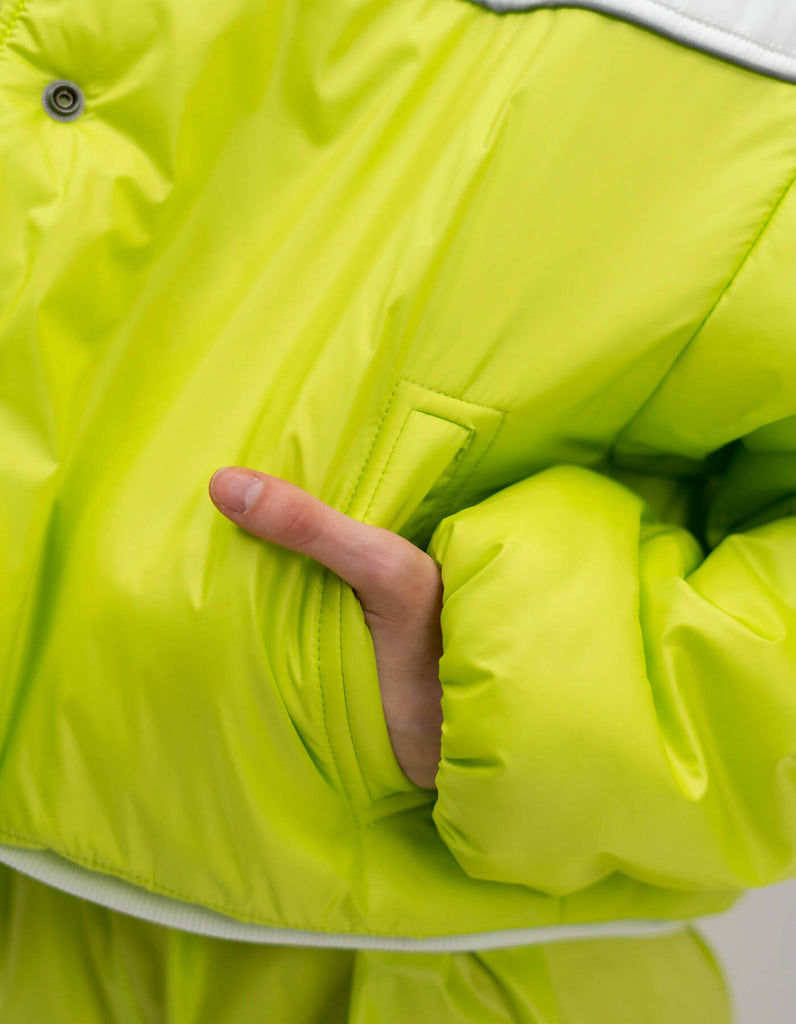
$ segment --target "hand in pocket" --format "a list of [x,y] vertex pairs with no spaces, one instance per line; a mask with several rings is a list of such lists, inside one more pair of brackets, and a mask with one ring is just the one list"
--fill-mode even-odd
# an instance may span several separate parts
[[433,558],[406,539],[389,530],[361,522],[332,507],[290,482],[245,467],[227,467],[215,473],[208,486],[215,506],[232,521],[258,538],[307,555],[326,566],[351,586],[359,600],[373,640],[381,697],[390,741],[397,760],[407,777],[418,786],[433,790],[440,753],[442,714],[438,663],[443,650],[440,620],[442,605],[442,583],[439,569]]

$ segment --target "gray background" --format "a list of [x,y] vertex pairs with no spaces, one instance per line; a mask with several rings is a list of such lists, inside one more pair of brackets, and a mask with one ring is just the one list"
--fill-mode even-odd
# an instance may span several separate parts
[[735,1000],[736,1024],[796,1024],[796,880],[746,893],[730,911],[712,918],[700,918],[697,925],[723,965]]

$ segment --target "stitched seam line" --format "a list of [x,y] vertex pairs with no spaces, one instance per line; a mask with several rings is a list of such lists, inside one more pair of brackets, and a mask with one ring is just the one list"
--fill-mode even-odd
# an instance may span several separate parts
[[[197,902],[196,898],[161,884],[151,877],[132,873],[101,861],[72,853],[66,847],[46,846],[38,839],[2,828],[0,835],[30,843],[36,844],[34,848],[39,851],[48,850],[66,859],[91,870],[98,870],[152,891],[188,903],[194,907],[202,907],[246,923],[311,932],[316,934],[339,935],[348,935],[353,933],[335,931],[331,932],[285,921],[257,915],[252,915],[232,906],[205,901]],[[426,939],[430,935],[414,933],[374,932],[364,926],[357,934],[371,935],[378,937]]]
[[796,171],[795,171],[770,210],[758,232],[736,268],[722,289],[719,295],[655,387],[632,416],[619,431],[610,447],[614,449],[621,438],[658,393],[669,376],[693,342],[700,334],[725,296],[737,279],[749,259],[756,250],[774,216],[788,195],[796,180]]
[[368,514],[377,495],[382,482],[391,464],[395,452],[406,429],[413,410],[410,410],[401,426],[371,494],[367,507],[362,517],[363,521],[366,520]]
[[[363,522],[366,518],[378,494],[383,480],[388,471],[400,442],[406,431],[412,412],[418,412],[452,424],[463,429],[469,429],[455,420],[437,414],[411,408],[408,413],[396,437],[370,496],[366,510],[362,517]],[[339,606],[339,621],[338,632],[340,643],[340,669],[342,685],[343,701],[348,729],[351,736],[351,744],[355,761],[365,789],[370,799],[374,798],[369,786],[367,778],[360,761],[348,708],[346,681],[342,644],[342,596]],[[470,428],[468,438],[463,444],[459,451],[466,450],[472,441],[475,431]],[[374,446],[372,445],[365,463],[369,461]],[[382,423],[378,429],[381,430]],[[350,499],[353,500],[353,493]]]
[[[505,411],[492,406],[488,406],[503,414],[500,422],[490,441],[485,447],[481,454],[460,483],[459,487],[451,492],[446,491],[446,498],[449,500],[455,497],[463,488],[468,481],[472,479],[476,469],[495,443],[506,421]],[[418,807],[433,807],[436,803],[438,796],[434,796],[428,803],[420,803],[407,808],[401,808],[381,814],[377,813],[363,823],[367,826],[382,822],[401,814],[418,809]]]
[[[241,922],[268,927],[283,928],[323,935],[336,936],[368,935],[377,938],[405,938],[423,940],[448,937],[450,933],[428,933],[383,931],[375,932],[364,926],[359,932],[330,931],[244,913],[239,910],[210,902],[197,903],[195,899],[163,885],[148,877],[134,874],[96,860],[72,854],[66,848],[45,846],[40,841],[13,831],[0,828],[0,835],[37,844],[33,849],[39,852],[52,852],[90,870],[98,869],[113,876],[145,888],[159,895],[169,896],[196,907],[212,910]],[[616,922],[631,922],[638,919],[625,917],[604,919],[597,922],[571,922],[583,925]],[[678,922],[679,918],[659,918],[651,920],[661,922]],[[513,929],[492,928],[483,928],[483,933]],[[8,868],[27,877],[31,877],[15,868]],[[548,927],[542,924],[524,927],[533,928]],[[102,906],[114,913],[119,913],[102,904],[94,904]],[[48,884],[32,878],[40,884]],[[76,899],[88,899],[76,895]],[[5,866],[0,860],[0,867]]]
[[[342,595],[340,597],[338,634],[340,642],[340,673],[342,686],[343,704],[355,762],[365,790],[371,801],[375,799],[368,784],[368,780],[361,764],[348,709],[348,696],[342,646]],[[410,409],[397,435],[371,494],[368,504],[362,519],[365,520],[379,491],[382,482],[390,466],[401,439],[406,430],[412,411],[419,411],[426,415],[432,415],[461,427],[462,425],[451,419],[421,410]],[[375,436],[346,507],[349,508],[355,496],[360,479],[371,458],[377,439],[387,418],[387,410],[380,422]],[[394,396],[400,383],[405,378],[399,378],[395,385],[387,409],[391,407]],[[472,432],[466,444],[468,447],[474,432]]]
[[[446,496],[457,493],[463,488],[494,443],[505,422],[506,411],[493,406],[484,406],[447,393],[400,375],[394,383],[390,397],[375,430],[374,435],[344,507],[346,514],[352,505],[364,473],[370,463],[374,450],[383,430],[400,384],[407,383],[426,391],[432,392],[476,408],[489,408],[501,414],[501,420],[495,433],[476,461],[461,481],[452,480],[444,489]],[[333,751],[333,745],[327,722],[324,692],[324,678],[320,658],[320,641],[323,603],[322,596],[319,606],[316,651],[316,661],[319,683],[324,731],[342,790],[358,823],[362,825],[367,815],[361,811],[343,779]],[[364,789],[370,800],[374,800],[360,762],[348,711],[344,664],[342,654],[342,598],[341,594],[338,627],[338,634],[340,645],[340,678],[344,710],[346,717],[351,749]],[[412,412],[412,407],[400,429],[369,500],[364,519],[369,511]],[[430,804],[423,801],[408,808],[400,808],[372,818],[368,824]],[[457,420],[424,410],[416,410],[462,427],[469,429]],[[474,428],[463,447],[468,449],[477,432]]]
[[[486,409],[491,410],[505,414],[507,410],[501,407],[495,406],[491,404],[487,405],[483,403],[474,402],[457,395],[453,395],[449,393],[420,382],[413,380],[407,377],[401,377],[399,380],[433,393],[438,394],[451,399],[458,403],[471,406],[476,409]],[[428,413],[431,415],[436,415],[440,418],[448,419],[443,417],[436,413]],[[462,425],[458,421],[452,420],[450,421]]]
[[[669,6],[657,0],[645,0],[648,4],[658,8],[670,16],[680,19],[685,22],[711,29],[724,36],[750,44],[770,54],[787,58],[796,62],[796,55],[791,51],[776,48],[754,37],[746,35],[711,21]],[[638,24],[645,26],[659,28],[636,11],[619,10],[611,4],[589,3],[557,3],[553,2],[529,3],[522,6],[517,6],[500,3],[494,6],[490,0],[474,0],[479,6],[486,7],[496,12],[507,12],[546,8],[570,8],[591,10],[597,13],[613,14],[628,19],[635,17],[639,18]]]
[[[456,455],[452,456],[450,462],[463,457],[462,453],[469,448],[476,433],[475,428],[470,428],[460,422],[448,417],[432,412],[412,408],[401,427],[369,500],[367,508],[363,516],[363,521],[367,516],[377,495],[383,479],[394,457],[395,452],[407,428],[412,412],[416,412],[449,423],[469,432],[469,436],[460,447]],[[439,495],[434,501],[439,501]],[[432,484],[431,490],[436,485]]]
[[321,659],[320,655],[321,645],[321,630],[323,619],[323,600],[327,581],[331,570],[324,567],[318,603],[318,612],[316,636],[316,666],[319,682],[319,691],[321,710],[321,715],[329,753],[342,790],[347,791],[347,787],[344,785],[342,775],[334,752],[327,721],[326,706],[321,674]]
[[[335,753],[327,717],[324,689],[326,677],[322,668],[320,653],[321,649],[321,636],[323,620],[323,600],[326,583],[332,571],[327,568],[324,572],[319,601],[316,634],[316,669],[318,681],[323,727],[327,745],[337,776],[339,787],[348,803],[350,810],[358,822],[360,817],[354,798],[344,780]],[[393,402],[398,386],[397,379],[383,413],[377,425],[369,447],[352,488],[343,507],[346,514],[352,503],[363,474],[369,462]],[[345,690],[343,686],[343,698],[349,734],[351,730],[347,707],[345,703]],[[362,771],[354,748],[354,755],[361,777]],[[341,655],[341,682],[342,680],[342,653]],[[365,785],[365,791],[369,794],[369,789]],[[342,595],[341,597],[341,615],[342,613]]]
[[[346,725],[350,740],[350,745],[355,763],[361,779],[362,784],[371,802],[374,798],[360,760],[356,744],[354,741],[352,724],[348,706],[348,693],[346,685],[344,661],[342,631],[343,625],[342,618],[343,598],[342,591],[339,602],[338,632],[340,675],[343,708],[345,713]],[[340,580],[340,586],[341,592],[346,581]],[[355,809],[356,815],[359,819],[359,812]],[[341,779],[341,785],[346,788]],[[381,698],[379,684],[379,698]],[[353,797],[349,800],[353,804]]]
[[[347,693],[342,644],[342,593],[340,594],[338,627],[340,678],[343,704],[352,753],[365,792],[370,800],[374,800],[360,760],[353,733],[352,725],[348,709]],[[356,496],[361,480],[371,460],[374,451],[386,423],[399,387],[404,378],[398,377],[395,381],[387,404],[376,428],[375,432],[356,479],[345,503],[344,510],[347,514]],[[401,437],[406,428],[411,409],[400,429],[368,503],[363,519],[367,516]],[[326,719],[323,680],[320,661],[320,644],[318,644],[318,665],[324,726],[329,748],[333,751],[333,745]],[[341,787],[345,792],[352,811],[360,824],[362,816],[353,796],[344,782],[333,752],[332,753]],[[318,634],[320,638],[321,617],[319,614],[319,625]]]
[[[340,660],[340,674],[342,686],[343,704],[355,762],[368,798],[374,800],[367,778],[360,760],[348,707],[348,694],[343,654],[342,635],[342,593],[339,605],[339,618],[338,629]],[[401,426],[371,494],[366,510],[362,517],[363,522],[366,518],[377,495],[383,479],[388,470],[400,441],[406,430],[412,410],[410,410]],[[373,449],[372,444],[364,465],[368,463]],[[349,508],[356,490],[356,486],[347,506]],[[379,426],[379,434],[384,422],[384,418]],[[392,393],[394,394],[397,387],[397,383]],[[361,478],[361,472],[357,480]]]
[[[442,503],[448,501],[452,494],[456,494],[460,488],[459,467],[464,464],[477,433],[476,429],[471,429],[468,437],[452,461],[457,461],[457,467],[453,471],[450,478],[446,484],[440,487],[436,496],[429,500],[425,515],[415,523],[415,536],[422,536],[427,529],[430,522],[437,514]],[[471,469],[464,474],[464,479],[470,479]],[[479,456],[472,468],[474,470],[482,458]]]
[[749,43],[769,53],[794,59],[794,54],[789,51],[778,49],[754,37],[746,35],[706,19],[684,12],[678,8],[671,7],[657,0],[647,0],[651,5],[684,21],[712,29],[722,35]]
[[4,46],[12,31],[16,23],[28,2],[28,0],[19,0],[17,6],[13,12],[9,21],[0,39],[0,49]]
[[741,33],[703,17],[698,17],[677,7],[672,7],[657,0],[647,0],[650,4],[683,20],[712,29],[723,35],[750,43],[770,53],[793,58],[793,53],[776,48],[757,38]]
[[[49,850],[90,870],[100,870],[132,883],[197,906],[201,906],[250,923],[280,927],[279,923],[273,919],[248,915],[241,916],[241,912],[233,907],[208,901],[197,904],[195,898],[159,883],[150,877],[129,872],[99,860],[75,854],[65,847],[57,846],[43,846],[42,840],[7,829],[0,829],[0,835],[30,843],[35,843],[38,850]],[[298,927],[298,926],[281,924],[285,927]]]
[[[345,712],[347,728],[351,742],[350,744],[356,766],[366,793],[372,802],[374,799],[359,757],[357,746],[354,740],[353,729],[348,707],[348,693],[346,684],[342,640],[342,613],[343,597],[340,593],[338,629],[340,674],[343,708]],[[399,384],[400,377],[394,386],[388,404],[358,475],[357,480],[346,504],[346,510],[350,507],[356,494],[359,483],[372,455],[377,440],[381,433]],[[395,451],[408,423],[410,412],[403,423],[391,449],[387,460],[380,474],[362,519],[365,520]],[[346,582],[341,581],[341,591]],[[360,813],[354,808],[358,819]],[[353,797],[349,800],[354,807]],[[331,736],[329,740],[331,747]]]
[[379,421],[370,445],[363,461],[356,479],[345,503],[344,510],[347,514],[356,494],[358,488],[362,477],[370,461],[373,451],[380,436],[392,405],[401,379],[399,377],[394,384],[389,400]]
[[506,422],[506,414],[503,412],[500,422],[491,439],[473,465],[459,482],[459,486],[451,491],[446,493],[446,500],[455,501],[468,482],[473,479],[478,468],[497,440]]

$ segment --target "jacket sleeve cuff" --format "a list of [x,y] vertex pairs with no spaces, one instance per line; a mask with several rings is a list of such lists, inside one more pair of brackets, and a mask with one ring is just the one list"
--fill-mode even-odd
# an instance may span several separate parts
[[[440,522],[428,550],[441,567],[444,589],[440,673],[443,689],[443,730],[434,819],[443,839],[468,874],[478,878],[521,883],[556,893],[571,891],[604,875],[609,868],[598,859],[584,864],[583,853],[593,846],[614,791],[610,778],[620,774],[640,734],[639,724],[653,711],[648,693],[622,694],[617,680],[644,678],[644,652],[639,629],[637,567],[640,518],[646,507],[637,495],[609,479],[577,466],[561,465],[542,472]],[[611,747],[595,750],[595,734],[608,718]],[[692,547],[688,556],[698,560],[699,552]]]
[[616,872],[652,885],[691,890],[735,890],[780,882],[796,872],[796,520],[788,517],[725,538],[706,556],[694,535],[681,526],[659,522],[648,501],[616,480],[580,466],[561,465],[545,470],[441,521],[428,549],[440,565],[443,582],[441,682],[444,720],[434,819],[440,835],[468,875],[522,885],[565,896]]

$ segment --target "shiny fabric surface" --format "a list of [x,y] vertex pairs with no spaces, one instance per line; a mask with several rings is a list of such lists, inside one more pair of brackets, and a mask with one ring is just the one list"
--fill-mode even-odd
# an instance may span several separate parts
[[729,1004],[720,969],[696,932],[637,940],[589,941],[463,954],[412,954],[296,948],[227,942],[156,926],[65,895],[0,867],[0,1018],[4,1024],[200,1024],[249,1024],[255,1020],[286,1024],[404,1024],[415,1019],[443,1024],[640,1024],[729,1024]]
[[[99,0],[6,1],[0,7],[0,224],[0,843],[54,851],[67,860],[244,921],[325,933],[420,937],[626,918],[682,919],[727,907],[741,890],[796,875],[796,162],[796,88],[590,10],[540,9],[507,20],[464,0],[147,1],[110,7]],[[359,519],[398,531],[438,557],[445,584],[444,735],[437,794],[411,785],[393,757],[380,705],[373,648],[355,593],[320,565],[240,532],[209,504],[206,485],[215,468],[235,463],[284,477]],[[55,78],[76,81],[86,97],[83,114],[66,124],[46,116],[40,95]]]

